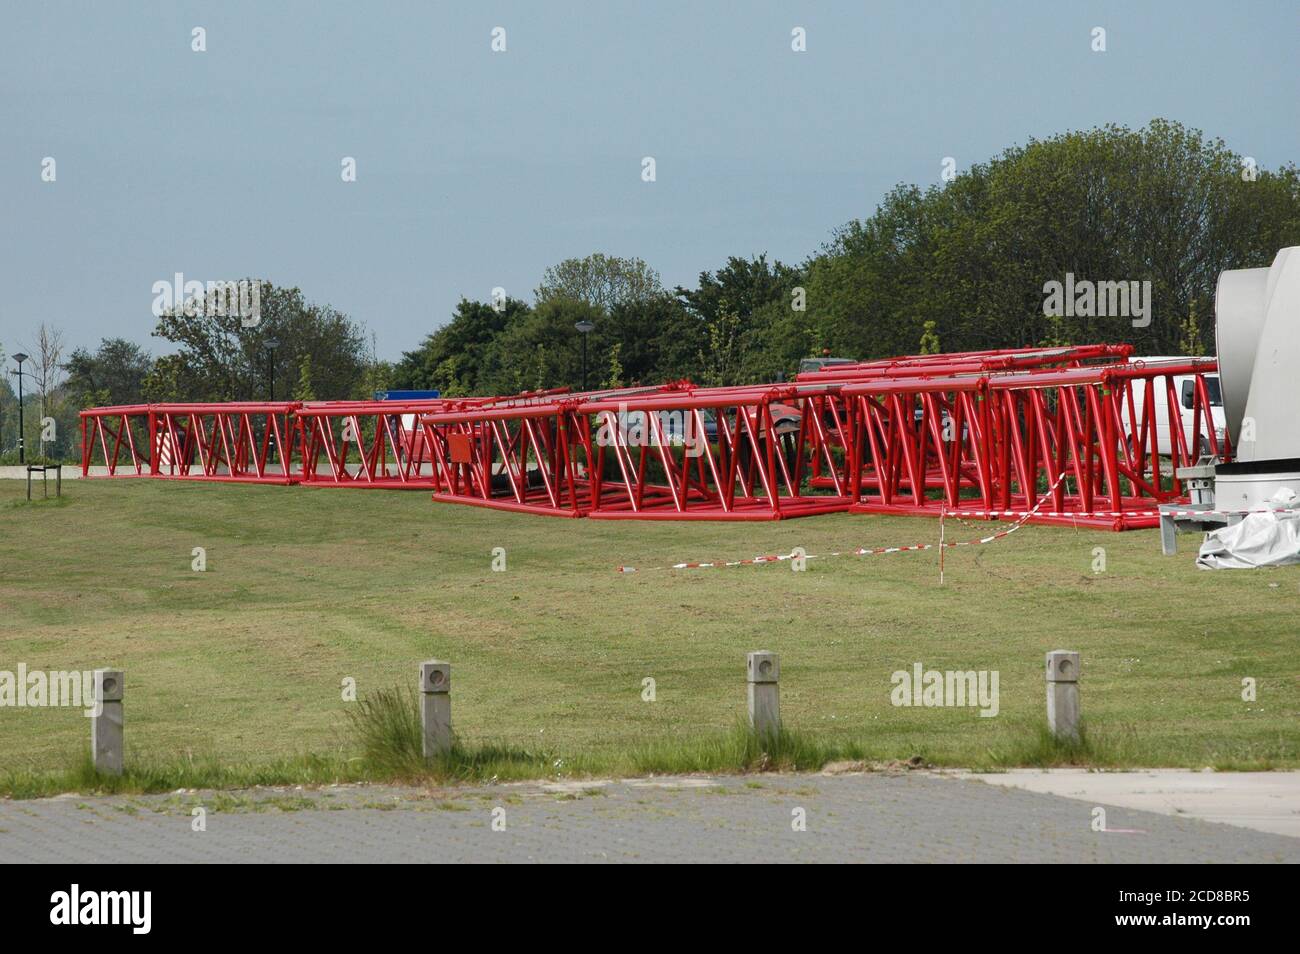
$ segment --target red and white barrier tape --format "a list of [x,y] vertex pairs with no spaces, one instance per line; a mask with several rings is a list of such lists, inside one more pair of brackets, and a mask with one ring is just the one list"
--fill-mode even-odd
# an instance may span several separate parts
[[1155,517],[1164,516],[1185,517],[1242,515],[1257,513],[1269,513],[1281,515],[1300,514],[1300,509],[1256,509],[1252,510],[1170,510],[1065,512],[1053,511],[947,510],[947,517],[1021,517],[1032,515],[1044,517],[1075,518],[1102,517]]
[[[1039,509],[1064,477],[1064,472],[1042,496],[1039,503],[1033,510],[1025,512],[1014,524],[995,533],[973,540],[945,542],[941,539],[939,543],[889,547],[860,548],[844,551],[835,551],[823,554],[798,554],[794,553],[758,556],[751,559],[731,561],[691,562],[655,567],[643,568],[647,570],[674,570],[735,567],[788,561],[800,557],[805,560],[824,559],[834,557],[880,555],[905,552],[937,550],[942,552],[947,549],[988,544],[1009,536],[1021,527],[1032,517],[1039,514]],[[637,567],[620,566],[617,571],[624,574],[640,572]],[[952,516],[955,512],[949,511],[947,515]]]
[[[990,543],[1009,535],[1024,524],[1023,520],[1003,530],[977,540],[887,547],[861,548],[844,551],[834,551],[823,554],[803,554],[802,559],[810,560],[846,556],[863,556],[944,549]],[[800,554],[788,553],[784,554],[765,555],[743,560],[703,562],[688,562],[656,567],[644,568],[621,566],[617,568],[620,573],[633,573],[645,570],[676,570],[732,567],[781,562],[796,559]]]

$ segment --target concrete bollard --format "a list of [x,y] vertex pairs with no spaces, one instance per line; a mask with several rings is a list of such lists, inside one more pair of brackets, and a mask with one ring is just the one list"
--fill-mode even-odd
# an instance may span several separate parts
[[780,731],[779,691],[779,658],[777,654],[767,651],[754,651],[747,654],[748,713],[750,727],[761,736],[774,735]]
[[94,673],[94,707],[96,714],[91,717],[92,753],[93,765],[96,771],[107,774],[120,776],[123,772],[124,760],[124,719],[123,714],[124,674],[121,670],[97,669]]
[[426,759],[449,752],[452,744],[450,685],[450,662],[431,660],[420,664],[421,721],[423,732],[423,754]]
[[1080,653],[1073,651],[1058,650],[1046,653],[1047,715],[1049,730],[1059,739],[1077,742],[1079,738],[1080,705],[1079,700],[1078,681],[1080,670]]

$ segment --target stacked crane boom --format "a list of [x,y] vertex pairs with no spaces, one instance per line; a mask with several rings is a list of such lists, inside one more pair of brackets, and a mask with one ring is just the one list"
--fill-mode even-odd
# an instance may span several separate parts
[[[699,388],[686,381],[582,393],[556,390],[497,397],[396,401],[162,404],[87,409],[81,413],[83,473],[106,466],[108,476],[425,489],[437,500],[539,514],[600,519],[767,520],[840,511],[937,515],[943,511],[1024,512],[1047,499],[1036,519],[1118,529],[1155,525],[1154,505],[1183,499],[1176,470],[1205,453],[1228,458],[1228,437],[1215,429],[1206,377],[1217,365],[1204,359],[1141,363],[1125,344],[915,355],[800,373],[794,382]],[[1190,428],[1179,426],[1188,403],[1177,382],[1193,380]]]

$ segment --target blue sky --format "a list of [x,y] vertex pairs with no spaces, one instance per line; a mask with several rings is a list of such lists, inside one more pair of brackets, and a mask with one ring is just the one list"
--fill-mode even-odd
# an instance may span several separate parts
[[[688,284],[735,253],[802,261],[850,218],[868,215],[893,184],[937,182],[945,155],[964,167],[1029,138],[1111,122],[1137,126],[1160,116],[1198,127],[1269,168],[1300,158],[1299,2],[994,3],[249,3],[8,3],[0,16],[0,346],[12,354],[43,319],[60,327],[74,347],[119,335],[163,351],[165,343],[152,338],[151,285],[178,272],[202,281],[258,275],[351,314],[376,335],[380,356],[394,359],[447,319],[461,295],[486,300],[495,286],[527,300],[548,264],[597,251],[644,258],[669,285]],[[41,162],[48,155],[57,162],[57,181],[41,182]],[[507,52],[491,52],[491,30],[505,27]],[[340,179],[344,156],[356,157],[357,182]],[[643,156],[656,159],[657,182],[641,181]],[[807,52],[791,51],[791,29],[806,29]],[[190,50],[194,27],[206,29],[207,52]],[[1107,52],[1090,49],[1095,26],[1106,28]]]

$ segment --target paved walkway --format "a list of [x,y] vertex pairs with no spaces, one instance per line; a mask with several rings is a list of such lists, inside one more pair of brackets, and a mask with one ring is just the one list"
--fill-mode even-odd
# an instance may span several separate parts
[[[0,465],[0,479],[27,480],[27,475],[26,467],[22,465]],[[80,465],[64,464],[62,471],[62,480],[80,479],[82,475]],[[107,476],[108,472],[107,467],[97,466],[91,468],[91,476]],[[32,477],[33,484],[39,484],[42,479],[41,473],[34,473]],[[56,479],[55,474],[52,470],[47,477],[52,485]]]
[[1129,772],[1095,772],[1082,769],[1020,770],[1000,774],[968,776],[992,784],[1092,801],[1097,804],[1113,805],[1234,825],[1300,838],[1300,771],[1237,773],[1200,772],[1174,769],[1160,769]]
[[[947,776],[920,772],[631,780],[611,782],[541,783],[425,789],[378,786],[336,787],[313,791],[286,789],[103,798],[69,797],[0,803],[0,861],[11,862],[421,862],[662,862],[1192,862],[1300,862],[1300,839],[1119,806],[1107,808],[1108,832],[1092,831],[1094,803]],[[206,807],[206,831],[193,831],[193,807]]]

